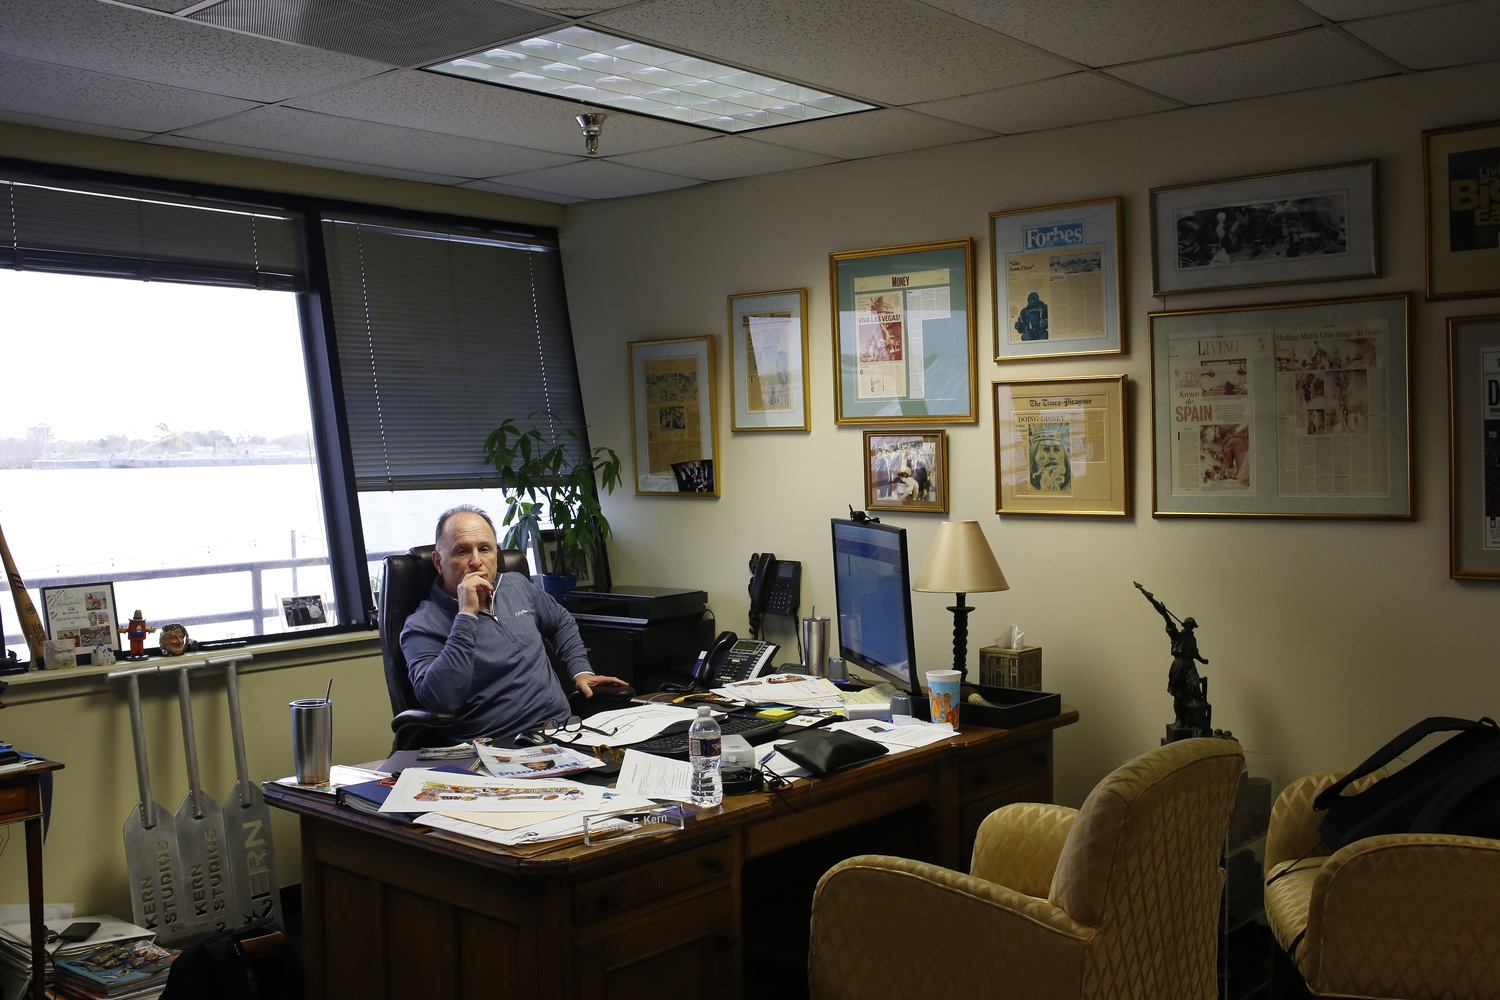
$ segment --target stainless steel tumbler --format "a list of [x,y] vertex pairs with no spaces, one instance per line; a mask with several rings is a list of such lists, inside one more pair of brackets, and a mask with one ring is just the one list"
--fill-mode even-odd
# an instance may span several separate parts
[[827,665],[827,634],[829,617],[809,617],[801,620],[804,657],[803,670],[809,677],[825,677]]
[[299,784],[325,784],[330,780],[332,737],[332,702],[323,698],[298,699],[290,703],[292,722],[293,751],[296,777]]

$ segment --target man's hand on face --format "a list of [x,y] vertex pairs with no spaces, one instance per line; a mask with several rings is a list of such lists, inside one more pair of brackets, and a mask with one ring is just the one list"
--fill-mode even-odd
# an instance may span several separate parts
[[468,573],[459,583],[457,596],[460,612],[475,614],[482,610],[489,611],[494,587],[485,571]]
[[626,682],[616,677],[599,675],[591,673],[581,673],[574,678],[578,690],[584,694],[586,698],[593,698],[595,687],[604,688],[616,686],[628,686]]

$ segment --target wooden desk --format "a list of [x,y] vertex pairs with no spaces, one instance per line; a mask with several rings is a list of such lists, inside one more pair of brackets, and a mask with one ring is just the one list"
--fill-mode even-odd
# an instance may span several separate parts
[[1052,800],[1052,731],[1077,721],[1077,711],[1066,705],[1061,715],[1010,731],[966,727],[949,742],[894,754],[824,779],[799,783],[780,797],[767,793],[728,797],[720,810],[701,813],[684,831],[597,847],[574,846],[528,859],[445,841],[408,828],[267,785],[266,801],[302,815],[304,935],[310,1000],[430,997],[494,998],[642,998],[659,996],[666,983],[677,996],[739,998],[742,873],[746,864],[807,841],[914,808],[926,833],[926,861],[966,869],[976,829],[988,812],[1008,802]]
[[0,774],[0,825],[21,821],[25,823],[25,829],[32,964],[31,993],[33,1000],[45,1000],[46,929],[43,919],[43,812],[41,781],[45,774],[62,769],[65,765],[48,760],[37,760],[25,767]]

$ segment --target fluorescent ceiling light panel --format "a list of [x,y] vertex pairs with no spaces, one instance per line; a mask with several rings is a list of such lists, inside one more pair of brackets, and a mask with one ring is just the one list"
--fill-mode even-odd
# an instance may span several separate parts
[[872,105],[575,25],[560,30],[427,67],[434,71],[733,133],[873,109]]

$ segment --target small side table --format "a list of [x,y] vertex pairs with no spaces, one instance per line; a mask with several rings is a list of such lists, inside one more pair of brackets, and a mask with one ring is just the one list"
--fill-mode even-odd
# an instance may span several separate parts
[[35,760],[23,768],[0,773],[0,825],[21,821],[25,824],[31,939],[32,972],[31,993],[33,1000],[45,1000],[46,929],[43,918],[43,808],[41,784],[44,775],[64,768],[63,764],[48,760]]

